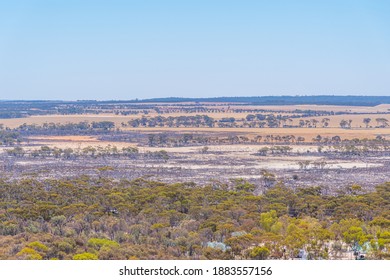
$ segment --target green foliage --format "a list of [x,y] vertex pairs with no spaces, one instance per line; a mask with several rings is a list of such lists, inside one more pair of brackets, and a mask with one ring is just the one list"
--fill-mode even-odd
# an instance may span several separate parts
[[106,239],[96,238],[92,238],[88,240],[88,245],[93,248],[98,249],[99,249],[104,246],[108,247],[115,246],[119,246],[119,244],[115,241],[110,240]]
[[85,252],[87,253],[77,254],[73,256],[73,260],[98,260],[98,256],[92,253],[89,253]]
[[260,260],[264,260],[267,259],[270,254],[270,250],[268,248],[264,247],[254,247],[250,252],[249,254],[252,259]]
[[[296,258],[299,252],[304,250],[310,259],[338,258],[346,251],[359,246],[370,250],[367,258],[385,259],[390,257],[387,253],[390,249],[390,184],[378,185],[372,193],[363,193],[357,189],[330,196],[324,195],[321,188],[316,187],[293,190],[278,183],[259,196],[253,194],[253,185],[241,179],[225,183],[215,182],[205,186],[198,186],[192,183],[180,183],[170,184],[147,180],[143,178],[131,181],[115,181],[108,178],[93,179],[86,176],[70,179],[40,181],[29,179],[10,182],[0,179],[0,244],[4,247],[0,252],[0,258],[35,259],[153,259],[258,259],[267,258],[271,259]],[[214,249],[206,244],[219,244]]]
[[39,252],[46,252],[48,251],[48,247],[45,245],[38,241],[35,241],[30,243],[26,246],[33,249]]
[[[1,126],[0,129],[0,145],[12,146],[13,145],[21,142],[21,140],[20,136],[18,132],[10,131],[3,130]],[[15,149],[17,148],[21,149],[20,147],[16,147]]]
[[42,255],[40,255],[37,251],[32,248],[31,248],[25,247],[27,248],[24,248],[15,255],[23,259],[30,260],[41,260],[43,259]]
[[263,213],[260,214],[260,224],[263,229],[267,231],[271,231],[271,227],[277,222],[277,213],[275,210],[271,210],[271,211]]
[[367,240],[367,238],[361,227],[351,226],[348,230],[343,233],[344,239],[346,243],[353,244],[358,243],[359,245],[363,245]]
[[236,185],[234,186],[236,190],[240,191],[253,192],[255,190],[255,186],[252,184],[248,182],[243,179],[236,179],[232,182]]

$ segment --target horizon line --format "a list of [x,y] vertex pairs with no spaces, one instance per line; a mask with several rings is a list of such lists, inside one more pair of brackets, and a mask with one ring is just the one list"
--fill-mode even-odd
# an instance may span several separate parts
[[390,95],[355,95],[351,94],[341,95],[329,95],[323,94],[321,95],[264,95],[242,96],[222,96],[200,97],[180,97],[176,96],[160,97],[146,98],[142,99],[138,98],[128,99],[74,99],[70,100],[62,99],[0,99],[0,102],[140,102],[144,101],[165,100],[171,99],[186,100],[205,100],[214,99],[229,98],[236,99],[243,98],[241,99],[252,98],[281,98],[285,97],[290,98],[313,97],[317,98],[322,97],[340,98],[344,97],[353,97],[362,98],[366,97],[373,98],[390,98]]

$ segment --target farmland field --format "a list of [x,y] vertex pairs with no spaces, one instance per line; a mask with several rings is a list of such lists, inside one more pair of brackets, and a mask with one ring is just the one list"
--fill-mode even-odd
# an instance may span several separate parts
[[[312,185],[314,176],[316,183],[336,190],[335,180],[341,183],[336,188],[360,183],[367,190],[388,178],[389,159],[387,155],[387,141],[390,137],[390,127],[387,122],[390,105],[363,106],[307,105],[259,105],[203,102],[161,103],[156,102],[133,105],[119,104],[99,106],[94,105],[92,113],[70,114],[47,113],[18,118],[0,119],[2,127],[21,132],[22,141],[19,145],[26,153],[21,157],[14,157],[12,161],[14,173],[6,171],[16,178],[35,171],[46,170],[48,161],[41,162],[39,154],[41,147],[62,151],[68,149],[79,156],[66,161],[60,153],[55,157],[49,152],[51,172],[37,173],[41,179],[57,177],[61,169],[61,176],[76,176],[85,172],[96,177],[101,166],[111,166],[114,170],[107,173],[118,178],[135,178],[146,175],[167,182],[174,182],[178,176],[187,181],[206,183],[212,180],[228,181],[235,178],[243,178],[258,185],[258,191],[264,191],[261,172],[268,170],[274,172],[277,179],[292,187]],[[120,156],[112,157],[111,153],[119,153],[126,148],[137,149],[137,154],[146,156],[127,160]],[[87,124],[113,124],[108,128],[102,129],[96,125],[96,129],[80,130],[66,127],[82,123]],[[169,159],[159,159],[157,153],[163,149]],[[1,147],[4,157],[9,148]],[[103,159],[95,155],[104,154]],[[381,158],[375,155],[381,151]],[[277,147],[289,147],[284,150]],[[370,175],[375,172],[375,179]],[[85,161],[89,162],[86,169]]]

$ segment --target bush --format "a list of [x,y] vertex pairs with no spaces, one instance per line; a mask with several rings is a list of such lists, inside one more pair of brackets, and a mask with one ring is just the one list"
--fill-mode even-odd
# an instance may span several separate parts
[[263,260],[267,259],[270,253],[269,249],[265,247],[254,247],[249,254],[252,259],[261,260]]
[[98,258],[95,254],[89,253],[85,252],[87,253],[77,254],[73,256],[73,260],[98,260]]
[[92,238],[88,240],[88,245],[98,250],[102,247],[107,246],[105,247],[118,246],[120,245],[115,241],[114,241],[107,239]]

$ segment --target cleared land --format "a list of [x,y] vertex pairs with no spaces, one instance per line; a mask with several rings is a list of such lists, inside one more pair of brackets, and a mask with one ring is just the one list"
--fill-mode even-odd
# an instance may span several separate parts
[[[344,142],[354,139],[373,141],[390,139],[390,127],[378,127],[377,119],[390,119],[389,111],[390,105],[386,104],[373,107],[353,106],[304,105],[282,106],[263,106],[226,103],[190,103],[152,103],[135,105],[131,110],[135,114],[121,115],[127,109],[121,105],[99,109],[93,114],[52,114],[22,118],[0,119],[0,123],[5,127],[17,130],[22,124],[42,126],[46,123],[75,124],[82,122],[113,122],[115,127],[106,131],[91,130],[76,132],[60,130],[22,130],[23,139],[20,145],[24,151],[22,156],[8,157],[9,147],[1,147],[0,152],[3,158],[2,171],[14,178],[24,177],[33,173],[42,179],[63,176],[69,177],[85,174],[93,176],[101,176],[99,169],[106,165],[114,168],[105,175],[120,179],[147,176],[167,182],[175,182],[179,178],[184,181],[192,181],[206,183],[212,180],[228,181],[235,178],[244,178],[260,186],[264,186],[264,169],[275,174],[275,182],[282,181],[289,186],[311,186],[315,183],[334,189],[347,185],[360,184],[368,188],[385,181],[390,181],[390,156],[386,149],[387,142]],[[196,127],[190,123],[187,127],[181,123],[178,127],[155,124],[151,127],[144,126],[132,127],[128,122],[135,119],[144,118],[148,120],[157,116],[179,118],[191,117],[197,115],[206,115],[214,119],[214,127]],[[260,112],[265,116],[276,116],[280,122],[279,127],[246,127],[249,113],[255,115]],[[220,121],[225,118],[235,118],[234,127],[219,127]],[[137,148],[137,154],[130,157],[121,155],[123,150]],[[377,150],[363,153],[350,150],[353,144],[358,151],[369,151],[372,145],[381,145]],[[350,121],[350,128],[339,128],[342,120]],[[259,154],[259,150],[276,149],[263,155]],[[372,119],[367,126],[363,121],[366,117]],[[64,149],[72,149],[67,151],[68,155],[64,158],[62,154]],[[277,149],[283,147],[289,148],[286,153]],[[49,151],[41,150],[42,145],[49,147]],[[304,121],[306,127],[299,127],[300,121]],[[329,141],[335,137],[339,137],[339,142]],[[329,139],[324,142],[318,141],[318,135],[322,139]],[[322,120],[328,119],[326,128]],[[305,118],[304,114],[315,114]],[[167,155],[159,154],[162,149]],[[138,105],[146,107],[141,110]],[[315,125],[310,121],[317,120]],[[281,122],[289,118],[288,122]]]

